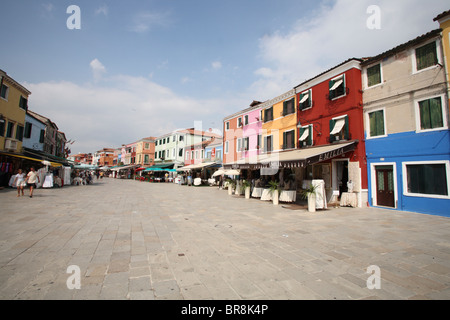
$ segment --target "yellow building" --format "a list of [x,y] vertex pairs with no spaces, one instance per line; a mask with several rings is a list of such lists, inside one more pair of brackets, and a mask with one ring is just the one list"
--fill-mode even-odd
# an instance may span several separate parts
[[22,153],[22,143],[25,124],[25,117],[28,106],[28,96],[32,93],[9,76],[2,70],[0,70],[0,147],[0,151],[16,153]]
[[297,134],[297,124],[296,99],[295,90],[291,90],[273,99],[267,101],[261,104],[262,128],[262,143],[263,153],[277,152],[287,150],[294,150],[297,146],[296,140]]
[[450,105],[450,72],[449,74],[450,68],[450,9],[440,14],[432,20],[438,22],[442,31],[442,40],[444,56],[444,60],[446,75],[448,93],[449,101],[449,107]]

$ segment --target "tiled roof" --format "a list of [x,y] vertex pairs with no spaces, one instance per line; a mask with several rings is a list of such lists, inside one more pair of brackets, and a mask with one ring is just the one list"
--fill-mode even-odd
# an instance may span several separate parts
[[448,10],[440,14],[433,19],[433,21],[436,21],[450,14],[450,10]]
[[441,33],[442,29],[435,29],[414,39],[400,45],[382,53],[378,55],[368,59],[362,62],[361,65],[367,65],[384,58],[405,50],[438,35]]

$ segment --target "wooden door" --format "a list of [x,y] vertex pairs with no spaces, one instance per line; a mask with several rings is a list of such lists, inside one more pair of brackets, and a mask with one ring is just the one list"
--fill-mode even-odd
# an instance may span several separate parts
[[392,166],[378,166],[375,168],[376,172],[377,196],[377,206],[395,207],[394,181],[393,168]]

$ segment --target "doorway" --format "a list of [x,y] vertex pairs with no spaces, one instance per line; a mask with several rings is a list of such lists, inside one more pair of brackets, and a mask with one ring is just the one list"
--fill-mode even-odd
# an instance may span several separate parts
[[348,162],[348,159],[344,159],[342,160],[333,160],[333,172],[332,176],[333,180],[332,186],[334,191],[339,192],[338,198],[339,200],[343,192],[348,192],[348,188],[347,184],[349,179]]
[[395,208],[395,197],[394,174],[394,170],[392,165],[381,165],[375,166],[376,188],[376,203],[378,206],[382,206]]

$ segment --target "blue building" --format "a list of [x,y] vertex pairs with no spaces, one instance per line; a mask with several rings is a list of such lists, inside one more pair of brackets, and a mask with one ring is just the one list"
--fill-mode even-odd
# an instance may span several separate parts
[[440,28],[362,62],[363,101],[366,145],[366,155],[369,183],[368,182],[369,205],[413,212],[450,216],[450,151],[449,112],[446,78]]

